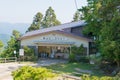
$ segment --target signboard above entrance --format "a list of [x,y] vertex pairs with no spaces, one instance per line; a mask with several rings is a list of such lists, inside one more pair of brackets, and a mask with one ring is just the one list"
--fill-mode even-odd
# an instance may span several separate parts
[[57,36],[51,35],[53,36],[46,36],[42,37],[42,40],[55,40],[62,41],[69,40],[66,38],[61,36]]
[[62,35],[56,34],[48,34],[50,35],[43,36],[38,40],[33,40],[33,42],[37,44],[41,43],[46,44],[54,44],[59,45],[57,44],[64,45],[70,45],[76,43],[72,41],[67,37]]

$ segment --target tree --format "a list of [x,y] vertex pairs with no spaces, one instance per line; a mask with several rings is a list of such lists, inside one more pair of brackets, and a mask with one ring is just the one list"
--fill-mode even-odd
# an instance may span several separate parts
[[57,20],[56,17],[54,10],[53,11],[52,7],[49,7],[46,12],[45,17],[43,19],[42,24],[43,28],[46,28],[51,26],[55,26],[61,24],[60,21]]
[[0,40],[0,49],[4,46],[3,42]]
[[91,37],[95,37],[96,39],[95,41],[99,48],[98,48],[102,55],[102,57],[108,60],[115,61],[119,67],[120,65],[120,49],[119,51],[120,47],[120,23],[119,25],[120,19],[120,7],[119,9],[120,1],[118,0],[88,0],[88,6],[86,6],[79,10],[83,13],[83,18],[86,22],[87,23],[85,28],[84,30],[84,34]]
[[[18,39],[20,36],[20,32],[16,31],[18,30],[13,30],[12,34],[14,34],[10,37],[12,38],[7,42],[7,46],[3,52],[2,57],[13,57],[14,55],[14,50],[18,51],[20,47],[20,45],[18,44],[20,44],[18,40]],[[18,54],[17,53],[17,55],[18,55]]]
[[51,26],[55,26],[61,24],[60,21],[59,22],[56,18],[56,16],[53,9],[51,8],[53,7],[50,7],[47,9],[44,19],[42,13],[39,12],[36,14],[32,23],[26,32],[37,30],[42,28],[46,28]]
[[72,22],[78,21],[82,19],[81,18],[80,11],[76,11],[73,17],[73,21]]
[[42,13],[38,12],[35,16],[33,21],[29,28],[28,28],[27,32],[40,29],[41,28],[41,24],[43,16]]
[[16,39],[20,38],[20,32],[16,30],[13,30],[12,34],[15,38]]
[[30,48],[26,46],[23,47],[24,51],[24,60],[27,60],[25,61],[30,60],[31,61],[36,60],[36,58],[34,54],[34,49],[32,48]]
[[20,47],[20,43],[19,39],[21,36],[20,32],[16,30],[13,30],[12,34],[15,40],[15,44],[14,45],[16,49],[14,50],[19,51]]

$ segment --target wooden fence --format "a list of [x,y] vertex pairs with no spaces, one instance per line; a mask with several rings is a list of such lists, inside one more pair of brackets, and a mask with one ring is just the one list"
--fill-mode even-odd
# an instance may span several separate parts
[[7,58],[0,58],[0,63],[4,63],[13,62],[17,62],[17,57],[9,57]]

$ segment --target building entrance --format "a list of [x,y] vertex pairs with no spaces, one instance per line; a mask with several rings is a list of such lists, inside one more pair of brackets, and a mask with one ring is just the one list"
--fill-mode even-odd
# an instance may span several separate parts
[[38,49],[38,57],[41,58],[60,58],[67,59],[69,56],[70,51],[70,47],[58,46],[39,46]]

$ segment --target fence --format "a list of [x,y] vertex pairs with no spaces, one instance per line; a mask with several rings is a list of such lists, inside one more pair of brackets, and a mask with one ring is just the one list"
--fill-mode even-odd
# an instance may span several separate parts
[[0,58],[0,63],[4,63],[13,62],[17,62],[17,57],[9,57],[7,58]]

